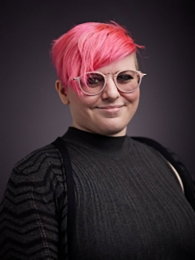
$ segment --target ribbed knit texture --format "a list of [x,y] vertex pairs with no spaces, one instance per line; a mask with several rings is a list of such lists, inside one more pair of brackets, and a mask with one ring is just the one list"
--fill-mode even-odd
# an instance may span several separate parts
[[[195,214],[191,207],[182,193],[178,182],[172,171],[159,154],[155,150],[128,137],[107,137],[84,132],[74,128],[70,128],[64,136],[71,159],[75,183],[76,207],[76,231],[73,235],[74,241],[75,259],[103,259],[169,260],[180,260],[195,259]],[[0,210],[0,259],[67,259],[67,251],[66,230],[67,214],[66,179],[60,154],[51,144],[32,153],[19,162],[13,170]]]

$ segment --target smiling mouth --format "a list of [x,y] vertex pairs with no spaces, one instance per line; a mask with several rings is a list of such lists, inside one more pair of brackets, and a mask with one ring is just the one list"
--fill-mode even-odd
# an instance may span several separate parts
[[116,106],[108,106],[100,107],[96,107],[99,109],[103,109],[107,110],[111,109],[115,109],[123,107],[125,105],[118,105]]
[[98,107],[96,108],[102,110],[100,111],[111,112],[116,112],[120,111],[121,108],[125,106],[123,105],[119,105],[115,106],[110,106]]

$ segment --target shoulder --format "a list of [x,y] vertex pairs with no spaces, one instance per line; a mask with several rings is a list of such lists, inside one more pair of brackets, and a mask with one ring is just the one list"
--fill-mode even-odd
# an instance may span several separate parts
[[[51,211],[52,207],[48,205],[55,203],[57,205],[56,201],[58,201],[57,198],[64,197],[65,192],[66,188],[66,178],[65,171],[59,151],[51,143],[30,153],[18,162],[16,164],[12,171],[9,179],[7,185],[2,202],[2,207],[9,207],[16,201],[21,201],[25,198],[26,202],[28,205],[35,201],[43,201]],[[23,204],[21,202],[21,207]]]
[[170,149],[164,146],[158,142],[150,138],[140,137],[132,137],[133,142],[139,147],[141,147],[142,150],[147,149],[158,156],[159,156],[163,159],[164,157],[169,164],[170,165],[174,167],[174,174],[176,169],[177,174],[179,174],[179,179],[181,179],[182,183],[182,188],[184,185],[184,190],[186,198],[194,209],[195,211],[195,183],[193,179],[192,173],[190,173],[183,163],[179,156],[176,154]]
[[157,155],[165,159],[170,163],[177,169],[184,168],[182,169],[186,170],[184,165],[182,163],[180,158],[179,160],[179,156],[175,154],[172,150],[162,145],[162,144],[155,140],[147,137],[132,137],[134,143],[135,143],[143,149],[144,146],[146,150],[147,149],[151,151]]
[[14,169],[25,172],[27,173],[29,169],[33,169],[35,166],[39,165],[39,166],[48,164],[59,163],[60,157],[60,155],[58,151],[52,144],[49,144],[45,146],[36,150],[35,150],[27,155],[19,161],[18,161],[14,167]]
[[27,186],[31,185],[36,186],[40,186],[40,187],[44,185],[48,186],[50,182],[50,184],[56,185],[56,183],[61,183],[61,187],[64,182],[65,175],[64,173],[64,169],[60,153],[57,148],[56,150],[55,145],[49,144],[30,153],[19,161],[16,164],[13,169],[9,180],[9,184],[16,184],[20,186],[22,185]]
[[155,156],[159,156],[159,146],[161,149],[165,149],[162,145],[153,139],[147,137],[133,136],[132,137],[128,137],[130,138],[133,145],[140,153],[147,153],[148,157],[151,153],[152,154]]
[[147,149],[158,155],[160,155],[167,159],[168,161],[173,162],[175,158],[172,157],[173,153],[170,152],[170,150],[157,141],[153,139],[146,137],[142,137],[138,136],[140,137],[131,137],[133,140],[134,144],[135,144],[143,149]]

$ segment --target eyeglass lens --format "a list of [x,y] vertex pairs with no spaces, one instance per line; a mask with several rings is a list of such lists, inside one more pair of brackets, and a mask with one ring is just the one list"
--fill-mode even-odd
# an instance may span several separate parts
[[[93,73],[87,73],[81,76],[80,79],[80,85],[84,92],[91,94],[95,94],[100,92],[104,88],[106,77],[105,77],[99,73],[95,73],[91,72]],[[136,71],[126,70],[128,71],[123,71],[116,75],[115,78],[115,83],[117,84],[117,88],[122,91],[125,92],[130,92],[134,90],[138,87],[140,80],[140,75]]]

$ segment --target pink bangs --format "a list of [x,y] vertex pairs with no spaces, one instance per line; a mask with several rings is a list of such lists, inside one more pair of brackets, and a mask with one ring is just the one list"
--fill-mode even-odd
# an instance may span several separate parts
[[114,61],[119,60],[132,53],[136,53],[137,48],[143,48],[143,46],[138,45],[134,43],[133,39],[129,36],[126,30],[115,22],[107,23],[101,23],[89,22],[87,23],[80,24],[74,27],[66,33],[54,41],[51,52],[53,62],[57,72],[59,78],[62,82],[65,88],[70,87],[76,90],[78,94],[81,94],[79,89],[78,82],[72,80],[73,78],[83,74],[83,73],[96,70]]

